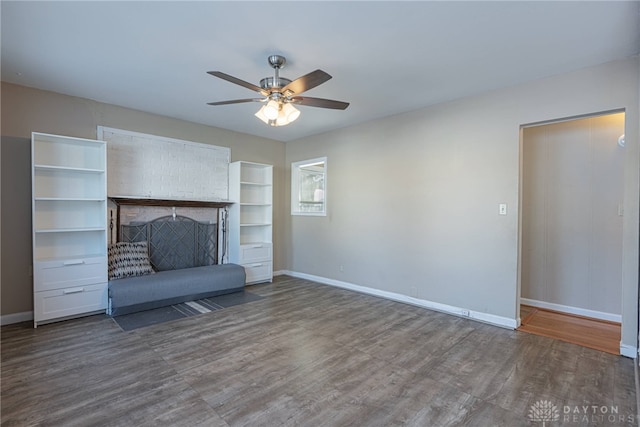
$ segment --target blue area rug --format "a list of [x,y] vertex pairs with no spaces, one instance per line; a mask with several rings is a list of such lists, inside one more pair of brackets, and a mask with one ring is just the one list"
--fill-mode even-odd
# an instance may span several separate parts
[[243,291],[178,304],[140,312],[117,316],[112,317],[122,330],[129,331],[174,320],[210,312],[245,303],[260,300],[265,298],[259,295]]

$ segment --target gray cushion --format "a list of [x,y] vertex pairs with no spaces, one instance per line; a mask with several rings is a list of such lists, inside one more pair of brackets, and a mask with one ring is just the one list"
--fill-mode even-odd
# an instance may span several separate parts
[[130,277],[122,279],[109,281],[110,314],[114,315],[154,308],[239,290],[243,289],[246,277],[244,267],[234,264],[215,265],[163,271],[151,275]]

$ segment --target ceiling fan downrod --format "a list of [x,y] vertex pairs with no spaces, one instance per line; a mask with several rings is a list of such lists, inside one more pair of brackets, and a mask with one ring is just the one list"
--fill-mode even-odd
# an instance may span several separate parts
[[278,55],[272,55],[268,57],[268,62],[270,66],[274,69],[274,77],[269,77],[263,78],[260,82],[261,88],[266,89],[272,89],[279,93],[279,88],[282,88],[291,82],[291,80],[283,77],[279,77],[279,70],[285,66],[286,62],[286,58],[282,56]]

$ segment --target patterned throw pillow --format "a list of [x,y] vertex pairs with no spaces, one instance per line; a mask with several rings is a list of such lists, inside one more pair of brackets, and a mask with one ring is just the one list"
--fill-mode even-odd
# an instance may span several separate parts
[[108,250],[108,274],[110,280],[142,275],[154,273],[149,260],[147,242],[119,242],[114,244],[110,244]]

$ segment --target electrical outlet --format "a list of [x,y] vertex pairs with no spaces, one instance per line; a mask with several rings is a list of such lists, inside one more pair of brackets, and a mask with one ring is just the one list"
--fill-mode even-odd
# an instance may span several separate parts
[[461,311],[461,315],[467,317],[471,316],[470,315],[470,314],[469,310],[464,309]]
[[342,265],[339,266],[339,271],[342,272],[344,272],[344,266]]

